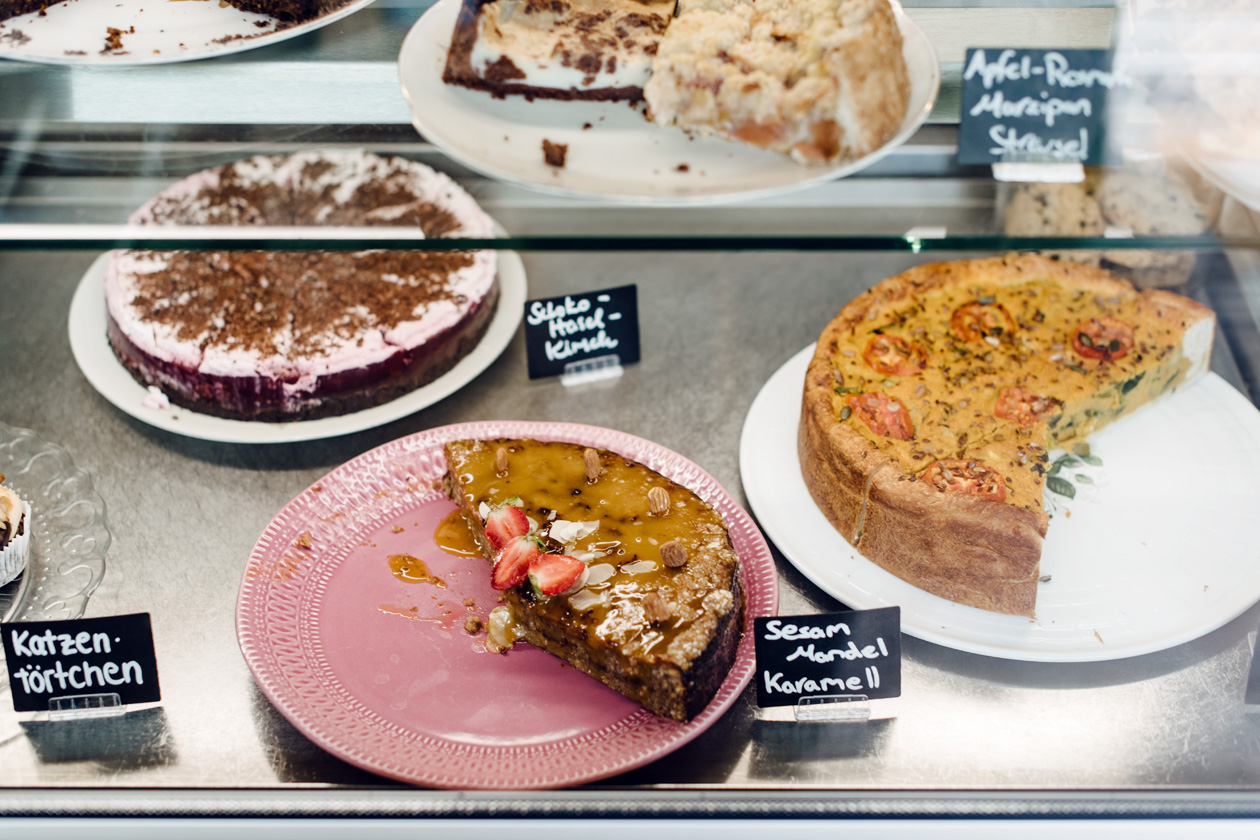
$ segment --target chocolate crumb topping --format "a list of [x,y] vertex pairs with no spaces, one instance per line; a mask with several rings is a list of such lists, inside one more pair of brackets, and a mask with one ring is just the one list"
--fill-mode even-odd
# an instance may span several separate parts
[[353,253],[295,252],[251,252],[231,254],[194,252],[146,252],[141,258],[164,263],[164,270],[137,275],[135,306],[148,313],[151,321],[173,327],[177,338],[197,341],[202,349],[241,350],[270,354],[286,349],[289,356],[317,357],[371,328],[386,332],[416,317],[438,300],[461,301],[450,289],[450,275],[473,264],[474,256],[467,252],[397,252],[373,251]]
[[487,80],[494,82],[501,82],[516,79],[526,79],[526,73],[516,66],[508,56],[502,56],[495,61],[487,64],[484,75]]

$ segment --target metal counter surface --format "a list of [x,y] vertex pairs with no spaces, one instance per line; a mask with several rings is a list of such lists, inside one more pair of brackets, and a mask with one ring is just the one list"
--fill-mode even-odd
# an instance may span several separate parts
[[[7,696],[0,697],[0,813],[175,810],[185,812],[434,813],[453,801],[372,776],[322,752],[287,723],[258,691],[237,649],[233,614],[239,580],[252,544],[276,511],[324,473],[372,447],[416,431],[459,421],[501,419],[571,421],[612,427],[659,442],[700,464],[742,501],[737,444],[746,411],[763,383],[785,360],[811,342],[840,306],[874,281],[925,259],[907,254],[642,253],[523,254],[533,298],[634,282],[639,286],[644,359],[616,380],[576,388],[527,379],[522,334],[476,382],[436,405],[379,429],[307,444],[257,446],[210,443],[162,433],[117,411],[92,389],[72,360],[65,326],[71,295],[94,253],[0,253],[0,420],[67,447],[104,498],[113,539],[103,582],[88,604],[88,615],[151,612],[163,691],[162,703],[114,719],[50,722],[14,714]],[[708,732],[665,759],[594,786],[602,806],[686,814],[689,808],[784,808],[823,814],[837,793],[861,793],[895,813],[949,809],[975,795],[993,799],[997,812],[1036,795],[1106,812],[1111,797],[1129,794],[1156,812],[1187,792],[1209,794],[1220,808],[1260,814],[1260,720],[1246,715],[1242,699],[1260,607],[1220,629],[1172,650],[1114,662],[1052,665],[990,659],[905,637],[902,692],[890,719],[845,725],[779,723],[756,720],[752,689]],[[841,607],[777,556],[783,614],[825,611]],[[511,798],[551,810],[593,801],[579,792]],[[1241,376],[1225,341],[1218,341],[1213,369],[1237,385]],[[458,807],[474,812],[494,800],[465,793]]]

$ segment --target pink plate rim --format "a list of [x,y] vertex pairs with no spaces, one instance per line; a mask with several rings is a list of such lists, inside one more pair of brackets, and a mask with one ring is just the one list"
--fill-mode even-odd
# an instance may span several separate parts
[[[286,505],[272,520],[254,546],[242,577],[236,609],[236,630],[241,651],[261,690],[286,719],[321,748],[358,767],[404,782],[442,788],[505,789],[555,788],[595,781],[637,768],[682,747],[708,729],[733,705],[755,673],[752,619],[777,614],[777,573],[769,546],[748,512],[708,473],[673,450],[634,435],[603,427],[542,421],[479,421],[433,428],[388,442],[335,468]],[[320,590],[345,554],[293,556],[294,542],[304,531],[368,527],[408,505],[444,498],[440,480],[446,468],[441,445],[455,439],[514,437],[576,443],[618,452],[693,490],[721,514],[740,560],[745,594],[745,631],[733,666],[711,704],[687,724],[663,719],[641,709],[607,728],[530,746],[488,746],[423,735],[386,722],[345,691],[312,642]],[[355,503],[353,515],[344,515],[349,503]]]

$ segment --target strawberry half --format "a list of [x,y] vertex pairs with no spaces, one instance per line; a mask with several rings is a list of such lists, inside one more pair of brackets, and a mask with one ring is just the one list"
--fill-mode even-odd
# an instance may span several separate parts
[[485,531],[487,538],[495,550],[502,550],[505,545],[511,538],[528,535],[530,528],[530,523],[524,511],[509,500],[491,509],[485,523]]
[[540,556],[541,547],[538,538],[524,535],[518,535],[508,539],[496,557],[492,570],[492,587],[497,590],[507,590],[523,582],[526,578],[532,561]]
[[540,554],[528,564],[528,576],[533,587],[539,594],[546,596],[562,594],[574,586],[581,578],[587,567],[582,561],[566,555]]

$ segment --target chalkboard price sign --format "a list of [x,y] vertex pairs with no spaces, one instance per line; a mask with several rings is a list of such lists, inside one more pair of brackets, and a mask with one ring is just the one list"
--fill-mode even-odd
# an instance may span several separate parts
[[19,622],[0,624],[0,630],[15,712],[48,711],[52,701],[58,698],[94,695],[117,694],[122,705],[160,700],[157,667],[149,614],[143,613],[120,616],[45,622]]
[[862,695],[871,700],[900,696],[900,607],[890,607],[872,610],[837,612],[817,615],[758,618],[754,620],[758,704],[763,707],[795,705],[805,698],[840,695]]
[[616,355],[621,365],[638,362],[640,358],[639,328],[637,310],[637,288],[634,284],[596,291],[527,301],[525,309],[525,332],[529,377],[533,379],[563,374],[568,365],[588,359]]
[[1100,164],[1108,161],[1107,135],[1108,121],[1123,114],[1120,93],[1132,86],[1129,76],[1113,68],[1114,52],[1095,49],[1027,49],[971,48],[967,52],[963,75],[962,109],[959,133],[959,162],[963,164],[1025,163],[1065,163]]

